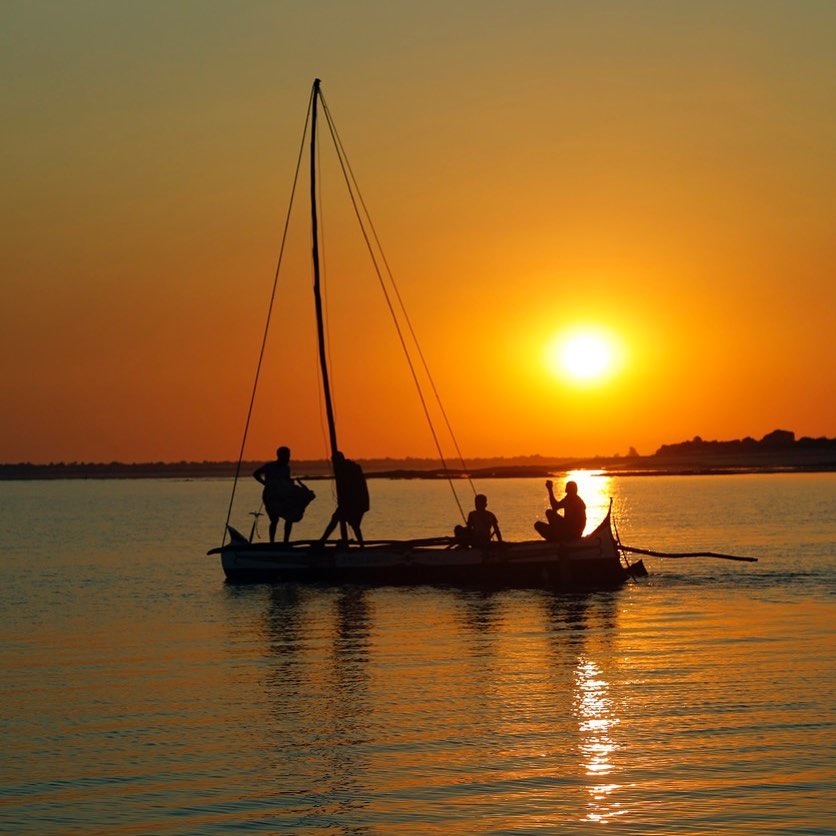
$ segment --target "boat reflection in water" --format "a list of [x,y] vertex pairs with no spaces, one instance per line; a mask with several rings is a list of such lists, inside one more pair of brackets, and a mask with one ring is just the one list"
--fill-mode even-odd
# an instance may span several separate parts
[[360,815],[368,804],[366,751],[371,741],[366,725],[373,708],[369,691],[370,614],[365,589],[354,587],[313,591],[295,584],[263,586],[269,597],[262,624],[269,649],[263,687],[270,714],[262,731],[277,788],[277,822],[300,815],[306,821],[327,821]]
[[442,820],[455,829],[553,827],[577,821],[602,823],[626,812],[613,776],[623,772],[624,749],[616,739],[618,701],[611,698],[606,669],[618,677],[616,647],[618,593],[561,596],[539,591],[475,592],[452,589],[336,588],[283,585],[253,587],[250,594],[264,596],[262,615],[251,636],[264,653],[261,688],[270,707],[262,729],[267,766],[277,787],[273,823],[279,828],[328,827],[348,816],[356,826],[423,827]]

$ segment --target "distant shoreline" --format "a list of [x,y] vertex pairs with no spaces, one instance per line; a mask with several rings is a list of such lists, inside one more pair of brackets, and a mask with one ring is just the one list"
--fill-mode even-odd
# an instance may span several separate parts
[[[474,460],[468,469],[454,468],[445,471],[438,462],[419,460],[360,460],[368,478],[402,479],[487,478],[549,478],[575,470],[600,471],[609,476],[730,475],[750,473],[799,473],[836,472],[836,450],[813,450],[803,453],[772,452],[745,455],[639,456],[628,457],[560,459],[531,462],[529,458],[518,462],[513,459],[495,460]],[[0,464],[0,481],[17,481],[71,479],[129,479],[162,478],[183,479],[230,478],[235,475],[236,462],[113,463]],[[326,461],[300,461],[292,463],[294,476],[301,479],[314,480],[330,478],[330,467]],[[249,477],[262,462],[243,462],[240,469],[240,476]]]
[[[396,459],[392,458],[358,459],[368,478],[411,479],[469,478],[546,478],[576,470],[599,471],[615,476],[706,475],[751,473],[787,473],[836,472],[836,439],[803,437],[797,440],[793,431],[776,429],[758,441],[750,437],[729,441],[705,441],[698,436],[692,440],[660,447],[652,456],[640,456],[632,447],[628,456],[572,458],[547,457],[539,455],[471,459],[464,469],[453,467],[444,468],[439,460],[414,458]],[[242,476],[250,476],[263,462],[180,462],[114,463],[86,463],[82,462],[37,464],[28,463],[0,464],[0,480],[175,478],[232,478],[238,470]],[[331,477],[331,466],[327,460],[294,460],[292,465],[295,478],[314,480]]]

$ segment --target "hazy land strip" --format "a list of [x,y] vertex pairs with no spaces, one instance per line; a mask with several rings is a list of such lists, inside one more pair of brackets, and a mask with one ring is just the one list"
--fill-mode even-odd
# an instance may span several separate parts
[[[504,458],[481,458],[468,461],[466,467],[449,462],[446,470],[437,459],[358,459],[368,478],[415,479],[460,478],[546,478],[577,470],[600,471],[613,476],[634,476],[798,472],[836,472],[836,442],[830,445],[810,448],[737,452],[698,451],[647,455],[580,458],[531,456]],[[202,478],[229,478],[236,474],[237,462],[182,462],[119,463],[87,463],[81,462],[38,464],[25,463],[0,464],[0,480],[66,479],[163,478],[189,479]],[[293,473],[296,478],[317,480],[331,477],[331,466],[326,460],[293,461]],[[262,461],[241,462],[240,475],[249,476]]]

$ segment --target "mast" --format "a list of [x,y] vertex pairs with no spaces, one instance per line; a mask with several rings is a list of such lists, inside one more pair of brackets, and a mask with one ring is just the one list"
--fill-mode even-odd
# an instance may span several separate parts
[[317,111],[320,94],[320,79],[315,79],[312,94],[310,162],[311,211],[312,217],[312,250],[314,277],[313,285],[318,335],[318,348],[330,442],[332,460],[338,450],[335,421],[332,402],[326,353],[322,304],[320,285],[320,274],[318,234],[316,167]]
[[[314,276],[314,295],[317,325],[318,349],[329,432],[332,462],[336,470],[335,458],[338,448],[327,361],[321,293],[318,236],[316,163],[316,146],[317,112],[320,95],[320,79],[315,79],[312,93],[311,118],[310,173],[312,229],[312,252]],[[340,532],[342,541],[347,541],[347,525],[345,520],[340,520]],[[339,485],[337,485],[337,500],[339,505]]]

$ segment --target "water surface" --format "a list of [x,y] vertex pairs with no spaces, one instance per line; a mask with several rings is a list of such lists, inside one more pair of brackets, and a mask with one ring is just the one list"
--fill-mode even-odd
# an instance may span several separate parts
[[[220,538],[229,490],[228,480],[163,480],[0,483],[4,584],[0,593],[0,660],[3,676],[0,830],[10,832],[213,833],[247,829],[271,832],[595,832],[602,826],[628,832],[737,832],[832,833],[836,828],[833,755],[834,607],[836,476],[787,474],[765,476],[580,478],[592,526],[602,517],[611,496],[623,542],[662,550],[706,549],[759,556],[759,564],[645,559],[652,577],[614,592],[563,596],[541,591],[471,592],[445,588],[379,589],[224,584],[218,559],[204,554]],[[364,527],[368,537],[445,533],[458,519],[446,482],[371,481],[373,509]],[[497,480],[480,483],[507,537],[526,537],[546,498],[540,480]],[[314,482],[318,497],[298,534],[316,537],[333,507],[329,483]],[[244,483],[232,522],[247,530],[259,490]]]

